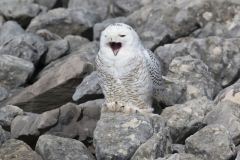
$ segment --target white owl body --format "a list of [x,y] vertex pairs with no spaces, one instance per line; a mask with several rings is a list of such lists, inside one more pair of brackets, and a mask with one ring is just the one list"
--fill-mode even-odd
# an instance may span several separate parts
[[102,33],[100,41],[100,49],[97,56],[96,60],[98,75],[99,75],[100,85],[103,91],[105,98],[105,106],[102,110],[107,111],[138,112],[153,112],[151,107],[152,103],[153,89],[154,86],[152,78],[149,71],[149,67],[151,60],[147,52],[141,44],[139,39],[136,33],[133,29],[128,26],[124,24],[115,24],[106,28]]

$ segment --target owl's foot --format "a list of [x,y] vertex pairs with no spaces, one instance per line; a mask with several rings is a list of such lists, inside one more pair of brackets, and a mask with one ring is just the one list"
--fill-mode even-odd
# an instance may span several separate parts
[[124,106],[117,102],[111,102],[109,103],[104,103],[102,107],[102,110],[100,111],[105,112],[121,112],[123,107]]

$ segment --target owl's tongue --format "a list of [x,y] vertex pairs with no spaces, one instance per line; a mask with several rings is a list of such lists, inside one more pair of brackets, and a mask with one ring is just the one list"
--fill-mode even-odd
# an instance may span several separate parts
[[119,42],[110,42],[109,44],[115,56],[116,56],[118,52],[121,47],[121,43]]

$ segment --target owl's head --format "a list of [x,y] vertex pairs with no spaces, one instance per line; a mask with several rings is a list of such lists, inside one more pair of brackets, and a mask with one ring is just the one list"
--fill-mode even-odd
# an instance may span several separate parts
[[[128,49],[133,47],[137,47],[139,45],[140,41],[138,36],[134,29],[128,25],[123,23],[114,23],[116,24],[112,24],[105,28],[106,29],[102,31],[100,41],[100,48],[114,56],[118,56],[118,54],[123,54],[125,53],[120,51],[124,51],[124,49]],[[125,55],[120,55],[123,56]]]

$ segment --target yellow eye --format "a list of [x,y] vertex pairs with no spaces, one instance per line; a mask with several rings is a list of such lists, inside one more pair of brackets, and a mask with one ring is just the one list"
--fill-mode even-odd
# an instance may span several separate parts
[[127,35],[118,35],[121,37],[125,37]]

